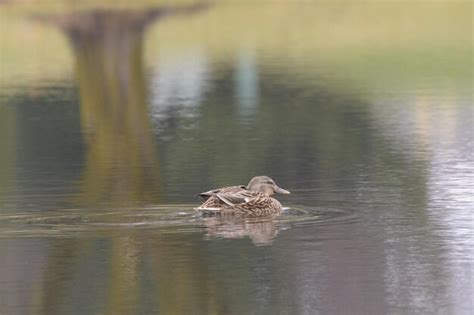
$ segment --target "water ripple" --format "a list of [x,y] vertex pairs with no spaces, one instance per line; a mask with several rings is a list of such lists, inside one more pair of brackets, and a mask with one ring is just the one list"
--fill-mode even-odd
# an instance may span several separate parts
[[208,236],[213,236],[225,238],[234,238],[248,236],[252,237],[252,233],[266,233],[250,231],[258,226],[260,230],[269,229],[267,237],[274,238],[278,231],[305,225],[341,224],[353,222],[358,217],[351,211],[332,208],[297,206],[286,208],[278,218],[259,218],[255,219],[235,218],[203,218],[192,209],[196,205],[186,204],[175,204],[148,207],[113,210],[100,210],[100,212],[93,212],[87,209],[67,209],[32,213],[28,212],[12,214],[0,214],[0,238],[19,237],[47,237],[72,236],[84,234],[92,235],[126,229],[156,229],[168,233],[201,232],[204,227]]

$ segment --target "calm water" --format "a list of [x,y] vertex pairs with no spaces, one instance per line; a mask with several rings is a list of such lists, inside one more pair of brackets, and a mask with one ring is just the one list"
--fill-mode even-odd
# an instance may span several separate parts
[[[0,314],[468,314],[472,314],[474,290],[474,161],[471,3],[416,3],[408,8],[401,3],[293,4],[282,2],[277,5],[222,5],[206,8],[180,9],[161,21],[161,9],[83,10],[0,6],[3,56],[0,94]],[[279,198],[286,209],[278,219],[240,220],[202,218],[194,214],[195,194],[222,185],[245,184],[253,175],[269,175],[293,194]]]

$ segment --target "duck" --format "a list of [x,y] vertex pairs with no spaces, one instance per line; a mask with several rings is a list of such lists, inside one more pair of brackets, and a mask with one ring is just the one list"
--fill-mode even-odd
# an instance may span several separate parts
[[251,217],[259,217],[272,216],[280,214],[282,210],[282,206],[280,202],[271,196],[275,194],[290,194],[290,191],[284,189],[278,186],[273,179],[267,176],[255,176],[249,182],[247,186],[243,185],[224,187],[215,189],[198,194],[197,197],[203,202],[201,206],[194,209],[204,215],[229,215]]

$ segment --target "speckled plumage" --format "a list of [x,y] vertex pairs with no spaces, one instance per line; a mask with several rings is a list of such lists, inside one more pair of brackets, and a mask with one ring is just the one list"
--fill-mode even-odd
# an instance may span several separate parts
[[282,207],[279,201],[269,196],[276,192],[284,194],[289,194],[289,192],[277,186],[272,179],[266,176],[260,176],[252,179],[248,186],[233,186],[216,189],[199,194],[198,197],[204,202],[201,206],[195,209],[205,215],[234,215],[250,217],[257,217],[277,215],[282,211]]

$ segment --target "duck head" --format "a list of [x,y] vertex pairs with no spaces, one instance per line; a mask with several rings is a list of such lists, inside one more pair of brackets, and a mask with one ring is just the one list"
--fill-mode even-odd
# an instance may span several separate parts
[[290,192],[284,189],[277,186],[273,179],[267,176],[257,176],[252,178],[247,186],[247,189],[252,190],[258,191],[266,195],[270,196],[274,194],[274,193],[283,194],[290,194]]

